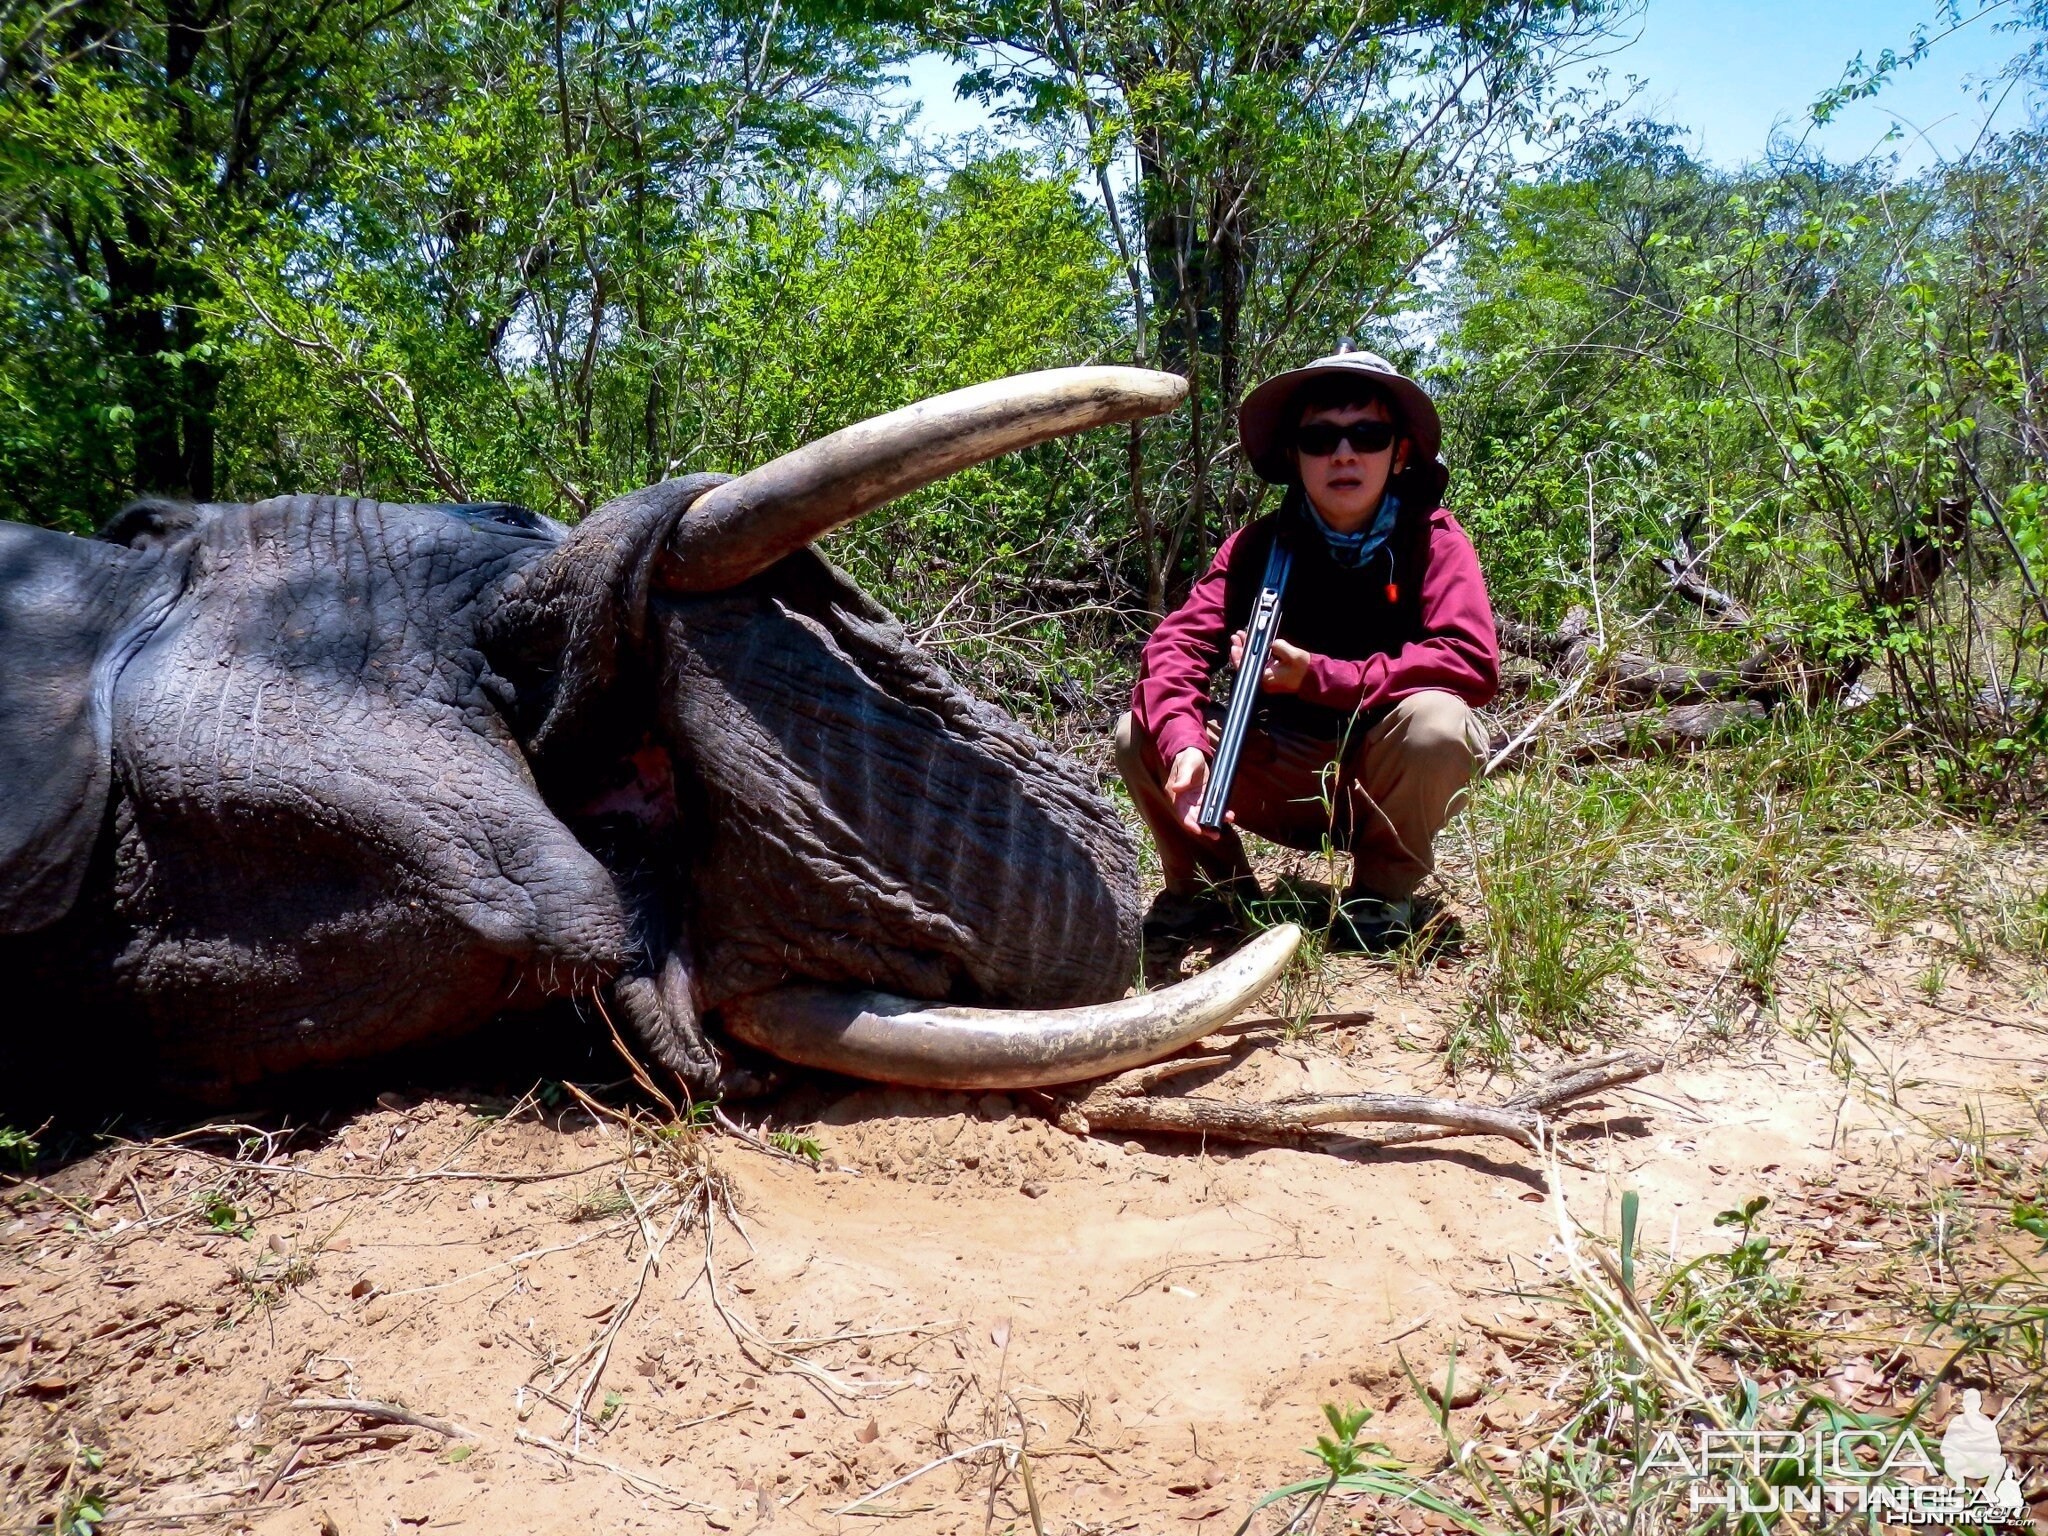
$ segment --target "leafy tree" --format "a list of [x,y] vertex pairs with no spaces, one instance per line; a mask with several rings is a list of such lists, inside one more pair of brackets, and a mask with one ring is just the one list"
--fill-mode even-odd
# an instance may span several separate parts
[[0,23],[0,264],[9,292],[6,352],[36,356],[6,389],[27,421],[0,443],[0,486],[20,505],[101,506],[124,485],[211,498],[217,483],[217,425],[226,343],[206,318],[216,295],[211,253],[295,212],[324,182],[339,146],[358,130],[372,86],[363,64],[376,39],[403,19],[412,0],[111,0],[77,5],[9,7]]
[[[556,501],[581,508],[596,478],[599,396],[618,387],[597,365],[638,349],[639,466],[654,464],[668,407],[660,368],[646,363],[675,254],[703,214],[792,163],[859,137],[847,94],[871,84],[899,38],[888,24],[820,5],[744,7],[556,3],[528,10],[447,0],[119,0],[119,4],[12,8],[0,30],[0,276],[15,300],[1,388],[17,408],[0,446],[0,494],[31,516],[97,517],[131,487],[193,495],[310,483],[422,487],[461,495],[473,470],[443,455],[435,420],[473,420],[486,380],[499,379],[493,413],[525,418],[484,456],[508,467],[537,452]],[[543,432],[505,380],[531,361],[547,383]],[[279,345],[298,361],[271,374],[281,393],[241,374],[252,352]],[[322,431],[308,433],[307,405],[330,412]]]
[[[962,89],[1011,102],[1014,116],[1054,132],[1095,176],[1130,288],[1135,355],[1188,374],[1194,392],[1168,472],[1185,490],[1178,512],[1159,520],[1141,495],[1133,508],[1145,559],[1147,606],[1159,609],[1171,583],[1205,560],[1228,525],[1243,520],[1259,492],[1234,450],[1236,401],[1251,380],[1330,347],[1341,334],[1374,335],[1392,349],[1418,272],[1453,240],[1515,161],[1569,122],[1572,104],[1554,88],[1560,48],[1598,25],[1599,8],[1541,0],[1472,3],[1413,0],[1366,6],[1293,0],[1201,0],[1169,7],[1127,0],[1077,6],[950,0],[927,24],[965,58],[994,57],[963,79]],[[1136,165],[1127,197],[1111,170],[1127,153]]]
[[[1510,609],[1547,617],[1597,585],[1629,613],[1662,612],[1667,641],[1732,660],[1763,648],[1797,652],[1818,696],[1848,698],[1867,681],[1925,749],[1919,760],[1947,792],[1996,800],[2037,791],[2048,623],[2038,531],[2040,345],[2043,339],[2042,138],[2031,131],[1996,140],[1965,161],[1901,183],[1863,167],[1804,160],[1718,174],[1688,163],[1659,129],[1591,142],[1567,168],[1514,189],[1449,286],[1442,376],[1453,431],[1476,449],[1466,495],[1497,591]],[[1678,560],[1733,597],[1703,630],[1696,605],[1673,602],[1666,575]]]

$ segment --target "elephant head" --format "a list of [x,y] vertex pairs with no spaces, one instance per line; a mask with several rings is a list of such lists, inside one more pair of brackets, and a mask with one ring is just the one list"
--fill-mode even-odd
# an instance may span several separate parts
[[186,1088],[217,1098],[266,1075],[368,1056],[554,997],[594,998],[699,1090],[712,1087],[722,1066],[709,1021],[776,1056],[867,1076],[934,1086],[1015,1086],[1076,1080],[1157,1056],[1204,1032],[1271,981],[1293,946],[1283,930],[1194,981],[1131,999],[1139,891],[1130,837],[1085,771],[961,688],[810,544],[832,528],[966,465],[1058,435],[1169,409],[1185,390],[1177,377],[1094,367],[1023,376],[957,392],[851,427],[739,477],[669,480],[610,503],[570,530],[515,506],[406,506],[323,496],[197,507],[141,502],[94,540],[0,524],[0,653],[31,660],[0,678],[0,953],[51,1013],[90,1020]]

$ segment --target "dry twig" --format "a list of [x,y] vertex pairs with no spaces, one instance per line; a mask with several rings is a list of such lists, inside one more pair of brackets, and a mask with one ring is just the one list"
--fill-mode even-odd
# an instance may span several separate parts
[[518,1443],[543,1449],[567,1461],[594,1467],[618,1477],[636,1492],[670,1501],[687,1510],[710,1513],[710,1507],[692,1500],[677,1490],[632,1467],[602,1458],[544,1436],[517,1429],[513,1438]]
[[[1162,1076],[1159,1063],[1098,1083],[1063,1105],[1057,1120],[1064,1130],[1083,1135],[1106,1130],[1193,1134],[1258,1144],[1300,1146],[1332,1126],[1353,1123],[1389,1123],[1417,1127],[1370,1140],[1380,1147],[1463,1134],[1497,1135],[1540,1151],[1545,1114],[1569,1103],[1661,1070],[1662,1057],[1631,1054],[1612,1056],[1552,1078],[1497,1106],[1407,1094],[1298,1095],[1259,1104],[1185,1097],[1153,1098],[1148,1091]],[[1208,1065],[1225,1058],[1209,1057],[1196,1064]]]
[[399,1405],[372,1400],[349,1398],[304,1398],[292,1400],[283,1406],[286,1412],[329,1412],[354,1415],[377,1422],[399,1424],[428,1430],[447,1438],[458,1439],[473,1438],[472,1432],[454,1423],[413,1412]]

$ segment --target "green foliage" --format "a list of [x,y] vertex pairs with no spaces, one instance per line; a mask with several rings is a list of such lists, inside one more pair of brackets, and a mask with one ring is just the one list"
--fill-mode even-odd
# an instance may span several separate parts
[[40,1153],[40,1144],[35,1135],[4,1124],[0,1124],[0,1158],[12,1163],[22,1172],[28,1172],[33,1168]]
[[1058,145],[1066,164],[1086,165],[1102,197],[1128,293],[1131,352],[1188,376],[1195,403],[1183,416],[1145,428],[1144,485],[1171,484],[1174,493],[1147,506],[1142,488],[1132,499],[1146,608],[1157,609],[1205,565],[1228,527],[1253,511],[1265,493],[1233,446],[1238,397],[1257,378],[1332,350],[1339,336],[1369,336],[1400,352],[1401,320],[1419,303],[1422,267],[1459,237],[1516,167],[1573,130],[1588,93],[1564,88],[1561,67],[1572,46],[1598,31],[1608,6],[1422,0],[1378,12],[1324,0],[1193,0],[1170,7],[1125,3],[1047,10],[1018,0],[950,0],[931,9],[927,28],[975,67],[959,85]]
[[[55,1536],[93,1536],[107,1518],[107,1496],[102,1490],[96,1488],[67,1495],[62,1501],[55,1520]],[[85,1454],[89,1466],[96,1470],[104,1463],[100,1452],[89,1449]]]
[[244,1211],[236,1205],[225,1191],[212,1191],[201,1197],[199,1213],[213,1232],[246,1240],[254,1231],[253,1223]]
[[[2020,132],[1910,183],[1818,161],[1721,173],[1689,160],[1669,130],[1643,123],[1589,138],[1563,168],[1515,186],[1488,221],[1492,239],[1470,243],[1445,300],[1446,341],[1438,372],[1450,438],[1467,453],[1462,503],[1506,608],[1545,621],[1598,592],[1612,611],[1657,615],[1647,635],[1659,649],[1725,663],[1790,643],[1814,670],[1814,690],[1839,695],[1863,681],[1913,740],[1902,777],[1964,804],[1999,806],[2043,792],[2045,604],[2037,462],[2023,446],[2039,435],[2039,396],[2022,358],[2048,311],[2041,241],[2044,138]],[[1693,556],[1734,603],[1713,628],[1672,600],[1659,557]],[[1760,950],[1771,949],[1770,915],[1762,914]]]
[[716,1097],[689,1101],[685,1110],[683,1118],[675,1127],[664,1127],[662,1132],[682,1136],[694,1131],[711,1127],[716,1121],[720,1100]]
[[1628,844],[1642,801],[1603,794],[1599,784],[1554,786],[1534,772],[1486,789],[1472,813],[1485,832],[1473,865],[1484,914],[1483,968],[1472,989],[1471,1011],[1455,1044],[1503,1065],[1511,1058],[1517,1030],[1551,1042],[1570,1042],[1590,1019],[1608,983],[1634,975],[1636,954],[1623,917],[1602,898],[1608,872]]
[[[216,0],[202,11],[153,0],[90,8],[37,3],[9,8],[0,24],[0,287],[9,298],[0,334],[0,402],[15,405],[0,436],[0,507],[73,527],[101,516],[129,487],[208,497],[311,487],[466,496],[470,482],[549,485],[548,501],[583,506],[596,464],[599,397],[620,398],[661,359],[671,298],[690,294],[685,255],[708,209],[756,204],[751,192],[803,160],[860,142],[843,93],[870,84],[898,47],[898,31],[817,6],[579,5],[529,13],[448,0],[336,6],[301,0]],[[640,469],[661,446],[665,400],[648,397]]]
[[2034,1201],[2016,1199],[2012,1208],[2012,1223],[2015,1228],[2041,1240],[2042,1244],[2041,1253],[2048,1254],[2048,1207]]
[[1781,1271],[1778,1264],[1783,1252],[1761,1228],[1761,1218],[1771,1201],[1761,1194],[1715,1216],[1714,1226],[1738,1229],[1737,1239],[1729,1251],[1704,1255],[1672,1271],[1654,1298],[1658,1316],[1689,1339],[1709,1340],[1726,1353],[1777,1369],[1806,1352],[1806,1341],[1787,1328],[1802,1291],[1798,1277]]
[[1621,1236],[1619,1250],[1619,1264],[1623,1289],[1633,1294],[1635,1281],[1635,1263],[1640,1197],[1636,1191],[1630,1190],[1624,1193],[1621,1206]]
[[[2040,469],[2047,139],[2037,123],[1919,175],[1796,159],[1725,172],[1692,160],[1673,128],[1632,121],[1566,78],[1571,49],[1609,19],[1606,5],[1425,1],[1368,13],[1322,0],[1046,8],[1003,0],[834,7],[574,1],[545,12],[451,0],[331,5],[304,0],[119,0],[86,8],[35,0],[0,12],[0,514],[85,531],[137,489],[237,500],[290,491],[520,501],[573,521],[619,492],[677,472],[742,468],[854,420],[956,386],[1039,366],[1134,359],[1186,373],[1192,404],[1169,419],[1046,447],[965,473],[835,537],[829,550],[976,686],[1043,723],[1110,713],[1148,620],[1267,497],[1232,447],[1237,398],[1257,379],[1355,334],[1428,373],[1443,408],[1455,498],[1503,611],[1536,623],[1592,602],[1631,646],[1707,664],[1792,652],[1808,670],[1797,701],[1870,692],[1897,779],[1989,816],[2048,794],[2048,483]],[[962,61],[962,84],[1031,132],[1031,150],[919,143],[877,115],[868,93],[901,58],[937,47]],[[1585,1003],[1569,939],[1538,914],[1537,995],[1509,1002],[1559,1024]],[[1796,915],[1741,889],[1743,978],[1762,996]],[[1660,560],[1682,555],[1733,602],[1715,614],[1673,599]],[[2039,3],[2015,11],[2012,80],[2040,81]],[[1921,41],[1846,77],[1841,92],[1865,95],[1919,56]]]
[[824,1153],[821,1143],[814,1137],[787,1130],[776,1130],[769,1133],[770,1144],[779,1150],[792,1156],[803,1158],[814,1166],[821,1165]]
[[1317,1436],[1315,1445],[1303,1450],[1322,1464],[1322,1475],[1267,1492],[1255,1502],[1234,1536],[1246,1536],[1262,1509],[1292,1499],[1305,1499],[1302,1507],[1283,1529],[1294,1529],[1306,1519],[1311,1530],[1324,1503],[1334,1494],[1383,1494],[1439,1516],[1446,1522],[1485,1536],[1487,1528],[1462,1507],[1407,1473],[1383,1443],[1359,1441],[1357,1437],[1374,1412],[1362,1405],[1347,1409],[1326,1403],[1321,1410],[1331,1433]]
[[1309,1452],[1323,1463],[1333,1481],[1360,1473],[1376,1463],[1373,1451],[1384,1457],[1384,1447],[1373,1446],[1361,1448],[1357,1442],[1358,1433],[1373,1415],[1373,1410],[1362,1405],[1343,1410],[1332,1404],[1324,1404],[1323,1412],[1332,1433],[1318,1436],[1314,1448]]

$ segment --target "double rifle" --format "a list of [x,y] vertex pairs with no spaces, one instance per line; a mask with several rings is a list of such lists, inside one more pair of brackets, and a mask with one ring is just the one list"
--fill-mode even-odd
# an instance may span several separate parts
[[1243,742],[1257,704],[1262,678],[1280,622],[1282,594],[1291,566],[1291,553],[1286,536],[1276,531],[1260,589],[1245,631],[1246,639],[1232,688],[1228,707],[1197,818],[1199,826],[1214,833],[1223,827]]

